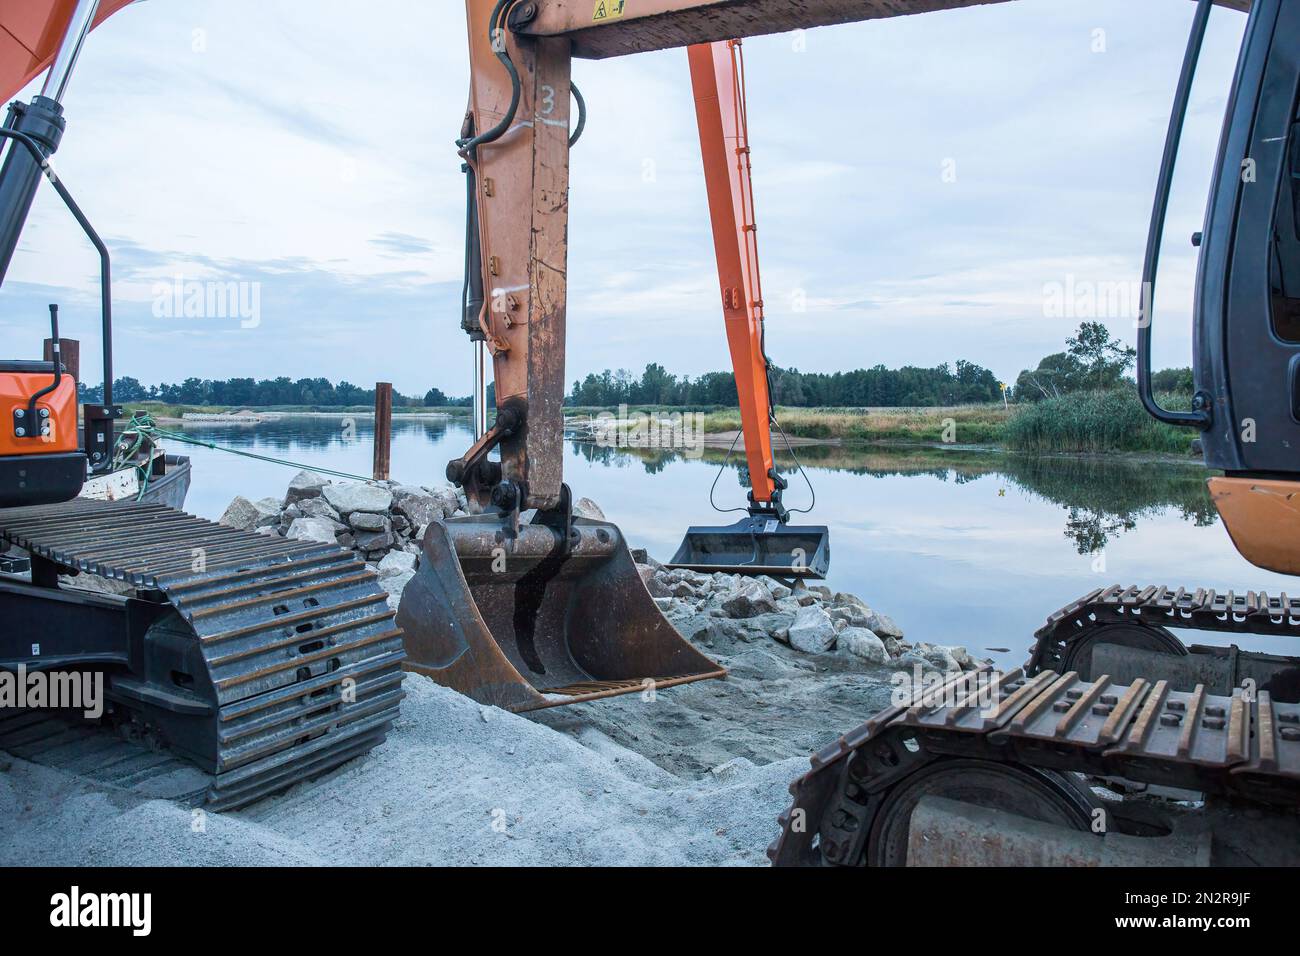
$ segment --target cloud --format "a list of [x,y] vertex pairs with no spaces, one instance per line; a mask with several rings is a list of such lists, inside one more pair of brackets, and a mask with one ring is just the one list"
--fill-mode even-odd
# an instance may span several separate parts
[[[119,370],[147,382],[249,374],[392,380],[402,391],[469,391],[469,345],[458,328],[465,184],[452,141],[460,128],[469,78],[458,6],[373,0],[363,18],[344,0],[301,5],[287,0],[175,0],[130,6],[91,35],[66,102],[69,126],[55,164],[114,252]],[[881,364],[926,366],[968,357],[1007,379],[1061,347],[1072,323],[1044,318],[1043,286],[1071,276],[1090,282],[1136,278],[1168,113],[1193,7],[1184,0],[1026,0],[1018,2],[809,31],[802,53],[787,35],[745,41],[757,213],[771,356],[778,364],[820,371]],[[728,366],[686,53],[671,51],[573,65],[589,106],[589,125],[571,160],[567,377],[655,361],[690,376]],[[1185,240],[1200,226],[1222,111],[1245,18],[1216,8],[1195,89],[1170,215],[1162,277],[1156,364],[1188,364],[1195,252]],[[31,355],[43,334],[44,301],[66,302],[68,325],[89,342],[97,325],[96,258],[55,198],[44,190],[1,295],[0,354]],[[260,283],[264,321],[257,330],[161,322],[152,315],[152,286],[177,275]],[[1111,317],[1111,330],[1131,340],[1131,322]],[[1105,53],[1092,52],[1097,29],[1105,30]]]

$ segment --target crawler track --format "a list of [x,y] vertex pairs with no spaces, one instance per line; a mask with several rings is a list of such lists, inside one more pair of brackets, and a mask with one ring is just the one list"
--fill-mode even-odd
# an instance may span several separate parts
[[1046,669],[1030,677],[1022,668],[1000,675],[986,669],[955,676],[939,688],[920,689],[908,702],[887,709],[812,757],[812,769],[792,784],[793,805],[779,818],[781,832],[767,853],[775,865],[822,863],[857,865],[872,859],[872,827],[890,789],[937,760],[968,758],[1049,771],[1069,771],[1187,789],[1281,807],[1300,806],[1300,705],[1276,703],[1266,691],[1251,699],[1238,689],[1229,697],[1207,694],[1202,686],[1188,692],[1172,690],[1167,681],[1140,679],[1127,684],[1114,683],[1105,675],[1092,682]]
[[130,717],[135,734],[184,756],[210,775],[205,798],[213,809],[235,808],[334,768],[382,742],[402,700],[402,635],[374,574],[348,552],[335,546],[236,531],[162,506],[78,501],[64,504],[0,511],[0,539],[62,570],[95,575],[131,585],[137,597],[158,607],[140,648],[141,663],[109,672],[108,695],[115,710]]

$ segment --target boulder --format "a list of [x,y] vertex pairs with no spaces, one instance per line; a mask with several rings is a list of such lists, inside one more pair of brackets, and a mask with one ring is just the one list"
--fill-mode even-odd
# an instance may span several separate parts
[[722,596],[721,606],[731,618],[747,618],[762,614],[776,612],[777,605],[772,595],[762,583],[752,579],[743,582],[733,590]]
[[793,593],[790,587],[768,576],[764,576],[759,579],[768,590],[774,599],[778,601],[790,596]]
[[303,500],[291,507],[296,508],[302,517],[317,517],[326,518],[333,521],[341,521],[341,516],[322,496]]
[[329,484],[329,480],[318,474],[305,470],[299,472],[291,481],[283,501],[283,505],[287,506],[301,501],[318,498],[322,495],[324,487]]
[[328,503],[344,516],[357,512],[364,512],[382,514],[389,510],[393,502],[393,493],[386,488],[364,483],[356,482],[340,484],[329,484],[324,487],[323,493]]
[[316,541],[328,544],[336,544],[337,534],[335,524],[327,519],[321,518],[303,517],[295,520],[290,526],[286,534],[286,539],[295,540]]
[[858,604],[846,603],[829,609],[829,613],[833,620],[844,622],[848,626],[860,628],[869,628],[870,614],[864,607]]
[[407,486],[400,486],[393,491],[393,511],[402,516],[415,528],[449,516],[446,499],[431,493],[422,488]]
[[844,592],[836,592],[830,600],[831,604],[837,606],[855,606],[869,612],[871,610],[869,606],[857,596]]
[[837,635],[833,622],[828,613],[817,604],[800,609],[788,631],[789,642],[792,647],[806,653],[823,653],[835,647]]
[[927,661],[935,667],[946,672],[959,671],[962,667],[951,652],[951,648],[926,644],[918,644],[915,650]]
[[389,575],[380,579],[380,585],[388,594],[388,606],[394,611],[398,610],[402,594],[406,586],[416,573],[412,570]]
[[379,576],[383,578],[416,571],[416,556],[403,551],[392,551],[379,562],[377,569]]
[[643,574],[643,578],[646,582],[647,588],[653,597],[673,597],[673,588],[681,583],[670,571],[658,570],[652,570],[648,576]]
[[880,665],[889,662],[889,655],[883,641],[867,628],[850,626],[839,633],[838,640],[838,648],[852,656],[872,664]]
[[696,599],[701,596],[700,592],[696,586],[689,582],[684,580],[675,582],[670,588],[670,593],[673,597],[685,599]]
[[393,547],[394,541],[391,530],[368,531],[355,530],[353,534],[355,549],[368,553],[385,551]]
[[380,531],[390,531],[392,526],[390,519],[386,515],[362,511],[357,511],[348,515],[348,523],[354,530],[375,532]]
[[948,651],[951,656],[962,669],[968,670],[978,668],[978,663],[972,656],[964,646],[946,646],[944,649]]
[[875,611],[869,613],[866,626],[878,636],[882,638],[893,638],[898,639],[903,637],[903,632],[890,617]]
[[274,525],[280,521],[280,504],[273,499],[264,499],[254,502],[237,495],[219,520],[220,524],[241,530],[253,530],[260,527]]

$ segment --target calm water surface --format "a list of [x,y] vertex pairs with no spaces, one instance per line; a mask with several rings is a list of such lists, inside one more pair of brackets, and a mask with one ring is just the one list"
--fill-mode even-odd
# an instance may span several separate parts
[[[911,639],[963,644],[1008,663],[1022,661],[1033,632],[1051,611],[1096,587],[1116,582],[1277,591],[1297,587],[1295,580],[1255,569],[1235,552],[1204,488],[1204,470],[1192,465],[1014,456],[959,450],[825,447],[800,452],[817,494],[816,509],[805,521],[831,527],[831,588],[856,594],[893,617]],[[688,525],[730,521],[711,509],[707,492],[724,458],[719,452],[694,460],[669,453],[602,448],[567,442],[564,473],[576,496],[591,496],[632,542],[662,561],[671,557]],[[357,474],[371,470],[373,422],[359,417],[350,438],[341,418],[292,417],[255,426],[185,427],[185,434],[266,455]],[[236,493],[252,499],[282,495],[294,469],[174,442],[171,450],[192,456],[195,470],[187,510],[215,520]],[[473,440],[465,420],[395,421],[391,469],[396,479],[413,484],[442,484],[445,462],[461,455]],[[717,503],[738,508],[745,500],[741,469],[729,464],[717,485]],[[795,476],[785,499],[791,508],[808,504],[807,487]],[[1282,652],[1281,641],[1252,645]]]

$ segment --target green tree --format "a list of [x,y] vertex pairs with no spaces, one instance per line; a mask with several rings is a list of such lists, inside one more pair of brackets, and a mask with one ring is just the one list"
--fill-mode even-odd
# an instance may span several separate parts
[[1074,336],[1067,340],[1068,354],[1078,362],[1083,370],[1088,387],[1103,389],[1114,388],[1122,383],[1124,374],[1135,362],[1136,352],[1133,348],[1113,339],[1104,324],[1097,322],[1082,322]]

